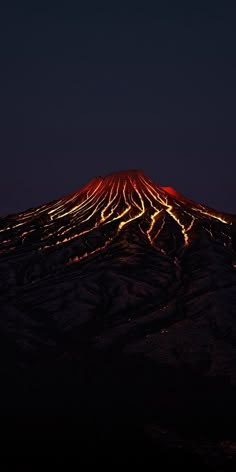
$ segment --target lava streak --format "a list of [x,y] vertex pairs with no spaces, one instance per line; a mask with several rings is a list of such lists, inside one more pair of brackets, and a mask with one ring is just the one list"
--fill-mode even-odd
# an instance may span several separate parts
[[[145,234],[150,244],[156,246],[157,239],[166,226],[168,218],[179,228],[184,245],[189,245],[191,233],[196,222],[208,223],[208,233],[213,235],[211,225],[214,221],[228,225],[232,224],[230,217],[189,200],[170,187],[160,187],[153,182],[140,171],[136,170],[130,170],[116,173],[109,175],[104,178],[100,177],[95,178],[77,192],[53,202],[11,217],[6,218],[6,225],[1,226],[0,235],[2,242],[0,246],[1,252],[16,246],[17,241],[26,244],[34,238],[35,230],[40,223],[40,237],[38,244],[41,249],[63,244],[92,232],[96,228],[114,224],[116,234],[123,231],[125,227],[138,220],[145,220],[145,231],[138,225],[141,232]],[[102,248],[109,243],[109,239]],[[82,258],[89,254],[86,252]]]

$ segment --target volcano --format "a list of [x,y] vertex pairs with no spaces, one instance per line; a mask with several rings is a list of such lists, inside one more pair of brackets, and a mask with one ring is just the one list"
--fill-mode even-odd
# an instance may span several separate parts
[[140,453],[162,457],[168,462],[170,450],[175,462],[180,464],[188,458],[199,463],[224,463],[225,470],[233,464],[236,447],[235,429],[236,339],[236,265],[235,216],[219,212],[189,199],[170,187],[159,186],[137,169],[95,178],[78,191],[62,198],[26,211],[0,218],[0,304],[1,366],[3,405],[2,417],[6,418],[5,433],[6,440],[12,441],[13,430],[15,441],[34,439],[36,445],[43,437],[75,444],[80,454],[84,444],[92,450],[95,443],[103,452],[112,446],[116,457],[121,444],[130,451],[134,444],[133,457],[140,457]]
[[[1,244],[0,248],[1,254],[34,244],[34,248],[38,250],[44,250],[65,244],[75,239],[81,243],[78,252],[77,261],[107,247],[125,227],[132,231],[134,227],[133,223],[137,223],[136,234],[138,229],[151,245],[157,250],[164,246],[163,252],[167,253],[181,246],[183,240],[185,245],[189,245],[189,238],[199,224],[215,239],[220,236],[225,241],[230,240],[230,232],[228,227],[233,221],[231,217],[195,203],[187,199],[170,187],[162,187],[155,184],[140,171],[132,170],[113,174],[104,178],[100,177],[95,178],[79,191],[46,205],[1,220]],[[89,240],[95,240],[99,230],[103,245],[94,248]]]

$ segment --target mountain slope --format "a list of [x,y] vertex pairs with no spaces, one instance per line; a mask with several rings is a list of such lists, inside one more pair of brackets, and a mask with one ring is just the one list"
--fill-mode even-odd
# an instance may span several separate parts
[[[0,293],[1,371],[11,377],[22,368],[21,374],[36,382],[38,393],[19,394],[17,405],[35,404],[40,399],[41,405],[60,406],[63,394],[66,399],[66,409],[79,409],[76,395],[82,396],[87,414],[91,407],[96,416],[102,415],[102,422],[117,410],[119,416],[127,418],[127,411],[132,411],[130,423],[135,415],[148,429],[148,437],[157,434],[156,418],[177,430],[189,419],[202,430],[206,417],[216,418],[224,436],[222,423],[229,425],[235,416],[233,396],[236,373],[236,262],[234,217],[220,213],[187,199],[171,188],[158,186],[139,171],[128,171],[94,179],[79,191],[54,202],[0,219]],[[55,396],[46,395],[43,386],[49,383]],[[91,391],[95,390],[101,393],[91,400]],[[40,378],[40,388],[35,376],[35,368]],[[112,401],[104,390],[111,392]]]

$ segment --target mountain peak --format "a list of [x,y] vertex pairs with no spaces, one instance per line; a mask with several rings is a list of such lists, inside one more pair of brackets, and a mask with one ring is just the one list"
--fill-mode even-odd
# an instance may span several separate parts
[[128,170],[123,170],[116,172],[114,172],[103,177],[99,176],[98,180],[103,182],[103,185],[109,185],[110,183],[128,186],[133,185],[133,186],[137,186],[141,189],[145,180],[151,182],[145,175],[143,171],[136,169],[130,169]]
[[[104,244],[108,245],[112,239],[126,228],[134,228],[130,223],[135,223],[138,233],[147,238],[147,243],[157,248],[162,238],[166,240],[160,244],[163,249],[169,239],[178,240],[178,244],[188,245],[195,228],[201,226],[211,238],[218,238],[219,231],[226,234],[227,230],[222,230],[222,222],[226,228],[232,223],[230,217],[190,200],[183,196],[171,187],[158,186],[141,171],[136,169],[131,169],[113,173],[104,177],[95,177],[77,192],[63,198],[2,220],[0,230],[0,251],[4,252],[17,247],[23,242],[34,240],[43,249],[64,244],[77,238],[87,238],[88,234],[94,235],[97,228],[104,234],[112,232],[112,237],[108,237]],[[40,232],[35,229],[40,221]],[[88,251],[84,251],[87,256]]]

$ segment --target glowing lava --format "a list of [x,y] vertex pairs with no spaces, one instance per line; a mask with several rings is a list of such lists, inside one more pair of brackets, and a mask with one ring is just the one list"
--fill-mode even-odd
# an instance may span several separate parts
[[[40,238],[37,242],[41,250],[49,247],[58,246],[85,235],[100,227],[105,229],[106,225],[116,225],[115,234],[122,232],[128,225],[134,222],[145,222],[145,230],[141,229],[141,225],[139,224],[140,231],[145,234],[150,244],[156,247],[157,239],[166,226],[168,217],[176,225],[182,235],[184,245],[188,245],[190,241],[190,236],[196,222],[208,222],[207,232],[212,235],[211,226],[213,220],[227,225],[233,224],[230,217],[193,202],[180,194],[170,187],[160,187],[153,182],[140,171],[136,170],[130,170],[112,174],[105,177],[98,177],[91,180],[88,184],[78,191],[61,199],[35,209],[5,218],[6,225],[2,224],[0,231],[1,242],[0,247],[1,252],[13,249],[19,240],[26,243],[28,238],[33,237],[34,232],[38,230],[40,220]],[[102,246],[90,252],[86,251],[79,259],[76,255],[75,261],[85,257],[107,246],[111,242],[109,237]],[[11,233],[11,238],[7,237]]]

